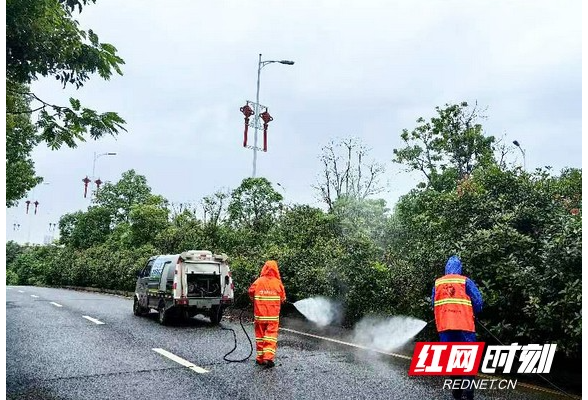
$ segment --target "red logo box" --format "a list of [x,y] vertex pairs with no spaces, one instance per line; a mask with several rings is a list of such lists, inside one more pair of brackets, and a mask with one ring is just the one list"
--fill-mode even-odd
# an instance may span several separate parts
[[413,356],[409,371],[409,375],[413,376],[432,375],[476,375],[478,371],[484,348],[484,342],[417,342],[415,347]]

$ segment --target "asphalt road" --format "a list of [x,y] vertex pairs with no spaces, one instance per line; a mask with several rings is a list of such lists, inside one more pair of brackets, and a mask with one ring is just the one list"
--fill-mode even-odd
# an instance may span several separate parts
[[[8,287],[6,294],[6,378],[8,399],[232,399],[451,399],[450,392],[442,389],[442,377],[409,377],[407,373],[410,361],[402,357],[386,356],[316,337],[311,337],[294,331],[327,336],[334,333],[317,332],[308,322],[285,320],[279,338],[276,368],[266,370],[254,364],[254,358],[244,363],[227,363],[221,358],[234,346],[231,333],[214,326],[205,317],[197,317],[186,323],[169,326],[158,325],[155,312],[147,317],[135,317],[132,312],[132,300],[116,296],[38,287]],[[521,387],[514,390],[477,390],[476,399],[558,399],[563,397]],[[223,321],[223,325],[236,328],[240,347],[232,356],[242,358],[249,353],[249,345],[237,322]],[[176,362],[174,355],[188,362],[187,366]],[[247,322],[246,327],[253,338],[253,326]]]

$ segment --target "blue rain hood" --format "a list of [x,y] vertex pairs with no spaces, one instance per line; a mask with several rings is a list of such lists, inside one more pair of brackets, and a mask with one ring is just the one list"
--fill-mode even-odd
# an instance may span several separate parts
[[459,257],[454,255],[448,259],[445,269],[445,274],[460,274],[461,276],[462,270],[462,265],[460,260]]

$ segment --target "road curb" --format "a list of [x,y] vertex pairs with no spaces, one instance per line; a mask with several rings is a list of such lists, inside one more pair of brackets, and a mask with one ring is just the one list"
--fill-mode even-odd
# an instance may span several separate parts
[[134,292],[130,292],[118,290],[115,290],[100,288],[84,287],[70,286],[60,286],[56,288],[69,289],[67,290],[81,291],[97,293],[108,294],[127,298],[131,298],[134,296]]

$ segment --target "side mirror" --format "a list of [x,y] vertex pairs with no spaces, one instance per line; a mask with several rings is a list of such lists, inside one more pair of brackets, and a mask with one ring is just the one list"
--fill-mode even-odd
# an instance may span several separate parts
[[138,270],[136,273],[136,277],[139,278],[141,277],[141,274],[142,270]]

